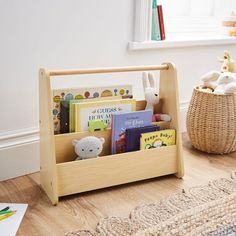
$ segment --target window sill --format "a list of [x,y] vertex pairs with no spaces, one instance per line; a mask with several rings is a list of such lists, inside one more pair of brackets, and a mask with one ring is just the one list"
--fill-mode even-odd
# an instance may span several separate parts
[[183,37],[183,35],[180,37],[175,36],[175,39],[168,39],[161,41],[155,41],[135,42],[130,42],[129,45],[129,50],[133,51],[136,50],[161,49],[159,48],[174,48],[189,47],[204,46],[221,45],[225,45],[236,44],[236,37],[233,37],[221,35],[204,35],[204,38],[200,33],[200,38],[199,35],[191,35],[191,37]]

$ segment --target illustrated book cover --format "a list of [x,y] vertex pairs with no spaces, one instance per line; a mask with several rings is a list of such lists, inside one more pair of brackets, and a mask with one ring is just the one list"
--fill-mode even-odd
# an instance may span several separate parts
[[55,135],[60,133],[60,120],[61,114],[60,116],[61,109],[60,102],[63,101],[77,100],[84,99],[97,98],[108,97],[117,96],[128,97],[132,96],[132,85],[116,85],[112,86],[94,87],[93,88],[85,87],[77,88],[55,89],[52,91],[53,101],[52,113],[53,117],[54,131]]
[[61,109],[60,114],[60,131],[61,135],[63,133],[68,133],[69,131],[69,101],[61,101],[60,104],[60,108],[61,106],[60,111]]
[[89,102],[101,101],[108,100],[117,100],[122,99],[122,96],[118,95],[117,96],[107,97],[95,98],[87,99],[71,100],[69,102],[69,132],[75,132],[75,105],[76,103]]
[[157,131],[161,128],[159,126],[155,125],[148,125],[150,126],[138,127],[134,128],[130,128],[126,129],[125,136],[126,141],[127,145],[127,152],[135,151],[140,150],[140,138],[142,133],[147,133],[155,131]]
[[112,123],[111,127],[112,131],[111,142],[111,150],[112,154],[121,153],[125,152],[126,150],[125,131],[127,128],[140,127],[150,125],[152,124],[152,111],[150,110],[143,110],[141,111],[129,112],[123,113],[119,113],[112,115]]
[[162,130],[154,132],[149,133],[145,133],[141,134],[140,143],[140,148],[141,150],[154,148],[158,148],[162,146],[164,146],[175,145],[176,141],[176,131],[173,129],[165,129],[167,130]]
[[28,206],[28,204],[11,203],[0,203],[0,235],[7,236],[14,236],[16,235],[27,208]]
[[120,99],[118,100],[98,101],[92,102],[76,103],[75,106],[75,130],[76,132],[83,131],[87,131],[88,129],[88,122],[92,120],[100,119],[104,122],[110,127],[112,114],[114,114],[120,112],[127,112],[134,111],[136,107],[136,103],[134,99]]

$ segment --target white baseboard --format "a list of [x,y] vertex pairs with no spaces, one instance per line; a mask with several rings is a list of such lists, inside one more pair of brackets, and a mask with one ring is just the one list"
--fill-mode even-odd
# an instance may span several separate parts
[[[18,130],[2,133],[0,136],[0,181],[13,178],[24,175],[36,172],[40,170],[39,151],[39,130],[36,128],[27,128],[29,129]],[[182,132],[186,132],[186,115],[188,107],[188,102],[180,103],[180,123]]]
[[5,132],[0,134],[0,181],[20,176],[39,171],[40,167],[39,160],[39,130],[36,128],[29,128],[25,129],[17,130]]

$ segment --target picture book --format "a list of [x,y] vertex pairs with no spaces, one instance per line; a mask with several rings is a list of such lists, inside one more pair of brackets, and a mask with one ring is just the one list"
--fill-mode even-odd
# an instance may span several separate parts
[[60,104],[61,109],[60,114],[60,133],[68,133],[69,131],[69,101],[61,101]]
[[60,113],[61,111],[60,107],[60,102],[63,101],[77,100],[84,99],[95,98],[99,98],[115,96],[119,96],[128,97],[132,96],[132,85],[116,85],[112,86],[95,87],[91,88],[85,87],[77,88],[55,89],[52,91],[53,101],[53,105],[52,109],[54,128],[54,133],[59,135],[60,131],[60,117],[61,117]]
[[122,96],[118,95],[117,96],[107,97],[96,98],[88,99],[71,100],[69,102],[69,132],[75,132],[75,105],[76,103],[87,102],[91,102],[107,100],[115,100],[122,99]]
[[141,111],[129,112],[113,114],[112,117],[112,123],[111,127],[112,131],[111,142],[111,150],[112,154],[121,153],[125,152],[126,151],[125,130],[128,128],[136,127],[140,127],[150,125],[152,124],[152,111],[150,110],[143,110]]
[[152,20],[151,35],[151,39],[154,40],[161,40],[160,28],[158,15],[157,6],[157,1],[155,0],[153,0],[152,5]]
[[6,236],[15,236],[25,213],[27,208],[28,204],[24,204],[6,203],[0,203],[0,234]]
[[99,119],[106,123],[109,128],[111,121],[111,115],[120,112],[134,111],[136,107],[136,103],[134,99],[119,99],[117,100],[108,100],[91,102],[77,103],[75,105],[75,130],[76,132],[80,131],[84,131],[88,130],[88,122],[92,120],[96,120]]
[[154,132],[149,133],[145,133],[141,134],[140,143],[140,150],[155,148],[160,148],[158,147],[164,146],[175,145],[176,141],[176,131],[173,129],[165,129],[167,130],[162,130]]
[[155,131],[157,131],[161,128],[158,126],[151,125],[147,126],[141,127],[130,128],[126,129],[125,136],[127,147],[127,152],[135,151],[140,150],[140,138],[142,133],[147,133]]
[[163,12],[162,5],[158,5],[157,7],[157,11],[159,19],[160,31],[161,36],[161,40],[165,40],[165,28],[164,21]]

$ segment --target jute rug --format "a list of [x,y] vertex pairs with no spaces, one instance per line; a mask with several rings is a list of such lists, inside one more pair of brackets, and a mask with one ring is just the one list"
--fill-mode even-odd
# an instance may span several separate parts
[[129,218],[114,217],[103,218],[98,224],[95,231],[81,230],[73,232],[67,233],[66,236],[130,236],[152,235],[158,236],[181,235],[188,236],[186,235],[197,236],[201,235],[214,236],[236,236],[236,179],[234,178],[229,179],[222,178],[208,182],[210,183],[206,186],[198,186],[172,195],[158,203],[147,204],[136,207],[130,214]]

